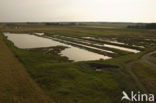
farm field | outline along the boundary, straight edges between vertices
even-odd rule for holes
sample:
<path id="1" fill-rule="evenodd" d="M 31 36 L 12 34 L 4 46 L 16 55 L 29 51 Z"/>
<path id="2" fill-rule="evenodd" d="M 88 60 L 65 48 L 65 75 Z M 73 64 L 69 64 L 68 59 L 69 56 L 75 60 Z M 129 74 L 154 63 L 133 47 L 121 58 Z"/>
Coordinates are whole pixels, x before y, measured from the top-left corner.
<path id="1" fill-rule="evenodd" d="M 121 103 L 122 91 L 126 91 L 128 94 L 132 91 L 145 93 L 146 92 L 156 94 L 155 73 L 156 71 L 154 65 L 156 65 L 155 61 L 154 61 L 156 53 L 148 56 L 148 57 L 153 59 L 142 58 L 146 55 L 151 52 L 156 51 L 156 29 L 136 29 L 126 28 L 126 25 L 86 25 L 79 26 L 59 25 L 27 24 L 5 24 L 0 27 L 3 39 L 15 56 L 24 67 L 31 77 L 37 84 L 45 93 L 45 95 L 52 99 L 56 103 Z M 126 99 L 123 103 L 130 103 Z M 145 60 L 149 61 L 152 65 L 146 62 Z"/>

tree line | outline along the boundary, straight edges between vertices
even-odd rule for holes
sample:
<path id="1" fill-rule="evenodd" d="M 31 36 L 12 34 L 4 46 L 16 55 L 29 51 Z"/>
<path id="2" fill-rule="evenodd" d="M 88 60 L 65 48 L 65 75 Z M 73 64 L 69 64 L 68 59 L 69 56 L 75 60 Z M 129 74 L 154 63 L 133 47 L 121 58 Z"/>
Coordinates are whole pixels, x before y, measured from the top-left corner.
<path id="1" fill-rule="evenodd" d="M 150 23 L 148 24 L 140 24 L 132 25 L 128 25 L 127 28 L 131 28 L 142 29 L 156 29 L 156 23 Z"/>

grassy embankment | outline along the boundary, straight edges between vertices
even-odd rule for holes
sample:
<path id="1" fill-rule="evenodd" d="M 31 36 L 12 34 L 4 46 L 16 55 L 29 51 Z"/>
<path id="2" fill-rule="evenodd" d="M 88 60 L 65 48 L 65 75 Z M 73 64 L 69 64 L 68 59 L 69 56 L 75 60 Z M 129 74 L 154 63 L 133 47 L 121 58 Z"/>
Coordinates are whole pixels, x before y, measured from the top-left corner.
<path id="1" fill-rule="evenodd" d="M 63 58 L 58 55 L 52 55 L 44 54 L 40 52 L 34 52 L 32 51 L 19 49 L 15 47 L 14 46 L 11 42 L 5 39 L 6 42 L 11 49 L 15 54 L 18 59 L 22 62 L 27 69 L 27 70 L 35 81 L 39 84 L 39 86 L 45 90 L 47 94 L 51 97 L 58 103 L 72 103 L 77 102 L 94 103 L 98 102 L 99 103 L 112 103 L 116 102 L 120 103 L 120 99 L 122 95 L 121 93 L 123 90 L 128 91 L 126 92 L 133 90 L 135 91 L 140 90 L 139 89 L 134 81 L 126 70 L 122 61 L 126 61 L 130 58 L 128 57 L 135 58 L 137 57 L 134 55 L 129 56 L 125 57 L 121 57 L 120 59 L 116 59 L 105 61 L 80 62 L 74 63 L 67 62 L 67 63 L 61 61 L 62 59 Z M 95 69 L 102 69 L 102 72 L 96 72 Z"/>
<path id="2" fill-rule="evenodd" d="M 14 55 L 9 49 L 3 40 L 1 33 L 0 34 L 0 79 L 0 103 L 53 103 L 44 93 L 34 81 L 27 72 L 23 66 L 17 59 Z"/>
<path id="3" fill-rule="evenodd" d="M 122 94 L 121 94 L 123 90 L 130 92 L 131 90 L 135 91 L 139 90 L 138 86 L 129 74 L 125 66 L 125 63 L 131 61 L 136 60 L 142 56 L 145 52 L 137 54 L 131 54 L 124 56 L 119 57 L 111 60 L 103 61 L 104 60 L 97 61 L 79 62 L 75 63 L 71 63 L 67 61 L 61 61 L 63 58 L 58 55 L 52 55 L 44 54 L 40 52 L 36 52 L 19 49 L 14 47 L 12 43 L 6 40 L 8 45 L 15 54 L 18 59 L 23 63 L 34 80 L 45 90 L 47 94 L 51 97 L 58 103 L 72 103 L 76 102 L 89 103 L 120 103 L 120 101 Z M 144 38 L 155 37 L 154 35 L 155 31 L 149 30 L 136 30 L 126 29 L 100 28 L 80 27 L 50 26 L 38 28 L 34 27 L 32 28 L 24 27 L 17 30 L 13 29 L 7 29 L 8 31 L 19 32 L 45 32 L 51 34 L 63 35 L 72 36 L 86 36 L 105 37 L 109 38 L 116 37 L 122 41 L 128 40 L 124 38 L 130 37 L 132 41 L 125 41 L 131 44 L 133 43 L 140 44 L 138 41 Z M 95 69 L 102 69 L 102 72 L 96 72 Z M 145 42 L 145 44 L 147 43 L 149 42 Z M 145 87 L 149 88 L 148 86 Z"/>

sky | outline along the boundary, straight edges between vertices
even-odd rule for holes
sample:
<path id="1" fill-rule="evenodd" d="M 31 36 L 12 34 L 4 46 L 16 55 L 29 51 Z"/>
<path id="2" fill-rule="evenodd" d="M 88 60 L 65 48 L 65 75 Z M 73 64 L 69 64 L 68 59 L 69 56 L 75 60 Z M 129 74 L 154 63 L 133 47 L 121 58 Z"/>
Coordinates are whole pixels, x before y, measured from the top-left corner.
<path id="1" fill-rule="evenodd" d="M 156 22 L 156 0 L 0 0 L 0 22 L 62 22 L 79 21 L 84 22 L 82 21 L 89 22 L 94 22 L 98 21 L 109 22 Z"/>

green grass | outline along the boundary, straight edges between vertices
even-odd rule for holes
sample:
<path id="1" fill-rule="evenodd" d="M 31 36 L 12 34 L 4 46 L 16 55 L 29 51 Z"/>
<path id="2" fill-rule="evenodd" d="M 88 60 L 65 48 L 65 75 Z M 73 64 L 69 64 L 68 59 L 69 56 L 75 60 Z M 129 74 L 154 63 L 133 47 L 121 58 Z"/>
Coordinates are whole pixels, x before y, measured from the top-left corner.
<path id="1" fill-rule="evenodd" d="M 138 54 L 129 54 L 125 56 L 121 56 L 110 60 L 102 61 L 104 60 L 71 63 L 64 57 L 57 55 L 53 55 L 43 54 L 42 52 L 25 50 L 16 48 L 11 42 L 5 39 L 6 42 L 20 62 L 22 62 L 31 76 L 46 93 L 48 95 L 57 103 L 121 103 L 122 92 L 123 90 L 127 92 L 134 91 L 139 91 L 139 88 L 128 72 L 125 66 L 125 63 L 139 59 L 142 55 L 155 49 L 149 48 L 145 49 L 145 51 Z M 40 32 L 44 32 L 48 35 L 63 35 L 76 37 L 89 36 L 104 38 L 117 38 L 122 42 L 139 45 L 142 40 L 144 42 L 144 46 L 151 47 L 149 44 L 154 42 L 145 42 L 144 39 L 147 38 L 156 38 L 156 30 L 131 29 L 127 29 L 123 27 L 106 28 L 102 27 L 78 26 L 47 26 L 39 25 L 41 26 L 34 25 L 36 26 L 22 26 L 22 28 L 18 30 L 12 29 L 8 27 L 2 31 L 20 32 L 18 33 L 25 32 L 29 33 Z M 156 89 L 149 83 L 154 83 L 155 79 L 154 73 L 155 73 L 154 69 L 148 66 L 149 65 L 139 64 L 134 64 L 134 71 L 139 78 L 143 76 L 142 81 L 148 82 L 145 86 L 149 88 Z M 98 68 L 102 69 L 102 72 L 95 72 Z M 147 68 L 151 68 L 148 71 Z"/>
<path id="2" fill-rule="evenodd" d="M 152 54 L 154 55 L 151 55 L 151 58 L 155 60 L 149 60 L 150 62 L 156 65 L 156 60 L 155 62 L 156 58 L 156 54 Z"/>
<path id="3" fill-rule="evenodd" d="M 16 48 L 11 42 L 6 40 L 6 41 L 8 45 L 15 54 L 15 55 L 24 65 L 31 76 L 46 93 L 52 98 L 53 98 L 56 103 L 120 103 L 120 101 L 122 94 L 121 94 L 123 90 L 130 92 L 131 90 L 136 91 L 140 89 L 138 87 L 127 71 L 124 66 L 123 62 L 119 61 L 124 59 L 116 59 L 105 61 L 102 60 L 98 61 L 79 62 L 75 63 L 63 62 L 61 64 L 62 57 L 58 55 L 56 56 L 55 56 L 44 54 L 40 52 L 24 50 Z M 97 69 L 96 65 L 99 66 L 100 64 L 100 69 L 102 69 L 102 72 L 96 72 L 95 69 Z M 91 64 L 96 64 L 93 68 Z M 133 57 L 136 58 L 136 56 Z"/>
<path id="4" fill-rule="evenodd" d="M 153 54 L 152 57 L 156 59 L 156 54 Z"/>
<path id="5" fill-rule="evenodd" d="M 74 36 L 78 37 L 91 36 L 99 38 L 117 38 L 117 40 L 130 44 L 138 45 L 149 46 L 149 43 L 154 43 L 154 41 L 147 41 L 144 39 L 151 39 L 156 38 L 156 30 L 138 29 L 129 29 L 124 27 L 120 25 L 119 25 L 115 27 L 110 25 L 110 27 L 114 27 L 112 28 L 105 28 L 104 27 L 108 27 L 103 25 L 103 27 L 104 28 L 97 28 L 95 27 L 98 25 L 88 26 L 54 26 L 36 25 L 17 25 L 22 28 L 18 29 L 15 29 L 16 25 L 12 27 L 10 27 L 6 26 L 4 30 L 3 28 L 3 31 L 18 32 L 27 32 L 31 33 L 36 32 L 44 32 L 51 35 L 57 34 L 58 35 Z"/>
<path id="6" fill-rule="evenodd" d="M 135 63 L 133 66 L 133 70 L 135 74 L 139 77 L 141 81 L 144 85 L 150 92 L 151 93 L 156 94 L 156 87 L 155 89 L 156 85 L 156 81 L 155 83 L 156 79 L 156 74 L 155 76 L 156 72 L 155 68 L 152 67 L 145 63 L 139 62 L 141 63 Z"/>

